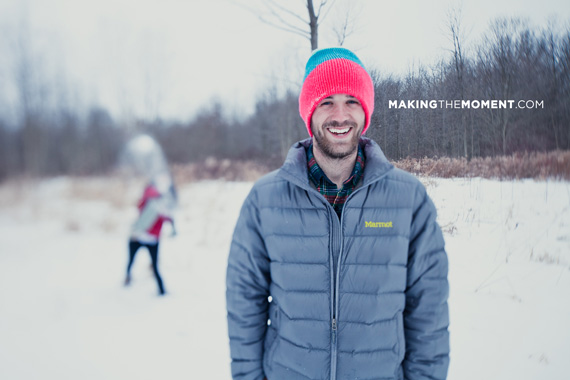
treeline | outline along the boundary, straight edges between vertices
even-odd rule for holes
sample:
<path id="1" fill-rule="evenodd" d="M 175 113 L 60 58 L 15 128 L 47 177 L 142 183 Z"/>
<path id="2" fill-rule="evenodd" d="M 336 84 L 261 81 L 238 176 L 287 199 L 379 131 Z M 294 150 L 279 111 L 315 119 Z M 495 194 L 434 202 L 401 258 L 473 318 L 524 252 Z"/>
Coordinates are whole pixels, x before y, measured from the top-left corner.
<path id="1" fill-rule="evenodd" d="M 381 143 L 388 157 L 395 159 L 406 157 L 440 156 L 472 158 L 511 154 L 515 152 L 534 151 L 565 150 L 570 149 L 570 29 L 558 35 L 552 28 L 533 30 L 518 19 L 499 19 L 494 22 L 482 41 L 469 56 L 465 54 L 460 40 L 455 39 L 451 58 L 433 67 L 421 67 L 402 78 L 385 75 L 376 75 L 376 107 L 373 123 L 377 128 L 372 129 L 370 135 Z M 407 100 L 446 100 L 437 104 L 437 108 L 390 108 L 390 100 L 404 101 L 407 105 Z M 507 108 L 482 108 L 483 101 L 505 100 Z M 469 103 L 472 108 L 449 108 L 446 103 L 458 104 Z"/>
<path id="2" fill-rule="evenodd" d="M 570 149 L 570 28 L 563 31 L 550 27 L 541 29 L 533 28 L 516 19 L 500 19 L 494 22 L 479 44 L 467 50 L 459 35 L 452 30 L 453 42 L 450 57 L 432 66 L 419 66 L 401 77 L 372 70 L 375 83 L 376 97 L 372 125 L 367 135 L 377 141 L 391 161 L 405 158 L 442 157 L 470 159 L 526 152 L 541 152 Z M 292 143 L 308 136 L 298 113 L 298 87 L 280 93 L 274 85 L 258 98 L 254 112 L 246 117 L 227 117 L 223 104 L 216 103 L 202 110 L 192 120 L 180 122 L 142 120 L 126 125 L 113 119 L 105 109 L 95 108 L 83 113 L 63 102 L 40 107 L 30 101 L 30 89 L 23 80 L 20 89 L 21 114 L 14 126 L 0 113 L 0 180 L 16 175 L 47 176 L 64 174 L 77 175 L 103 174 L 112 170 L 122 147 L 128 139 L 138 133 L 150 133 L 161 144 L 170 163 L 179 164 L 204 161 L 209 157 L 234 160 L 256 160 L 270 167 L 278 167 Z M 485 107 L 480 105 L 493 100 L 507 102 L 511 107 L 499 108 Z M 520 105 L 534 108 L 515 108 Z M 460 106 L 469 103 L 472 107 Z"/>

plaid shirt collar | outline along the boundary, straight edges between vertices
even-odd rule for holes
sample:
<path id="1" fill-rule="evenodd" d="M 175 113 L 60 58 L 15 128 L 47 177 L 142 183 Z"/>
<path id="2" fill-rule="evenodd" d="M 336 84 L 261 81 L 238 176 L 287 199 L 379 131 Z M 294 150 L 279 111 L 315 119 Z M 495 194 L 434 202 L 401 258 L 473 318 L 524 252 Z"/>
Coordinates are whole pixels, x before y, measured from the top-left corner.
<path id="1" fill-rule="evenodd" d="M 344 182 L 341 190 L 330 180 L 322 170 L 317 163 L 313 153 L 313 143 L 307 148 L 307 154 L 308 176 L 319 192 L 324 196 L 334 209 L 340 219 L 342 208 L 348 197 L 355 189 L 362 176 L 364 170 L 365 158 L 364 153 L 360 145 L 358 147 L 357 159 L 353 170 L 350 177 Z"/>

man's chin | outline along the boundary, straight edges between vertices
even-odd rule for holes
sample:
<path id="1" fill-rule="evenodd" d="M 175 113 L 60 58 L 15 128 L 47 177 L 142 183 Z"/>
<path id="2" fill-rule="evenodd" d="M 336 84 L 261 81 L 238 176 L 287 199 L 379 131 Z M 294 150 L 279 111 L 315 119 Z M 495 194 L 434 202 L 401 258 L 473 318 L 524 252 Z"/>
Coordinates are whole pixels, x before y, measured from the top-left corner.
<path id="1" fill-rule="evenodd" d="M 358 143 L 359 139 L 352 136 L 348 139 L 338 139 L 332 138 L 326 135 L 327 134 L 321 135 L 314 134 L 314 144 L 315 148 L 319 150 L 324 155 L 332 159 L 343 159 L 352 155 L 357 151 L 358 147 Z"/>
<path id="2" fill-rule="evenodd" d="M 336 146 L 332 146 L 326 143 L 325 146 L 320 146 L 319 148 L 324 154 L 330 158 L 337 159 L 343 159 L 352 155 L 357 151 L 357 145 L 353 146 L 342 147 Z"/>

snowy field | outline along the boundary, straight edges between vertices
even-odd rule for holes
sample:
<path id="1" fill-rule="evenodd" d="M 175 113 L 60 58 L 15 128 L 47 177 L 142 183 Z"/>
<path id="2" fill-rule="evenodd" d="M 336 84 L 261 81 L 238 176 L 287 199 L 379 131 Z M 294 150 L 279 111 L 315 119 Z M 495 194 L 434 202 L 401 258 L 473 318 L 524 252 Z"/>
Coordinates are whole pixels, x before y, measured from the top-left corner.
<path id="1" fill-rule="evenodd" d="M 161 244 L 160 267 L 168 295 L 159 298 L 146 251 L 140 250 L 133 268 L 133 282 L 129 288 L 123 286 L 127 254 L 127 231 L 136 214 L 135 204 L 143 184 L 100 179 L 72 180 L 61 178 L 38 183 L 0 185 L 0 379 L 13 380 L 110 380 L 199 379 L 230 380 L 225 311 L 225 267 L 232 231 L 242 203 L 252 184 L 211 181 L 189 184 L 179 188 L 180 206 L 177 212 L 177 236 L 170 238 L 168 225 Z M 570 369 L 570 182 L 496 181 L 477 179 L 427 179 L 423 180 L 439 211 L 439 221 L 444 231 L 450 263 L 451 361 L 449 380 L 566 380 Z"/>

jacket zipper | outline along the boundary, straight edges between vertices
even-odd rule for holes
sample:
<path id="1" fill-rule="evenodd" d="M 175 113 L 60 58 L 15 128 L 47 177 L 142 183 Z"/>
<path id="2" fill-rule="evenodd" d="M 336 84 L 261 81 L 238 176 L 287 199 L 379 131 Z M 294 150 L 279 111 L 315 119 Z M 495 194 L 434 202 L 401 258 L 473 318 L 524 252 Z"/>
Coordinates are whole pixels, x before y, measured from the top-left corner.
<path id="1" fill-rule="evenodd" d="M 335 279 L 333 284 L 334 288 L 332 296 L 333 307 L 332 328 L 332 348 L 331 352 L 332 356 L 331 361 L 331 380 L 336 380 L 336 371 L 338 350 L 337 343 L 337 330 L 338 326 L 339 304 L 340 282 L 340 267 L 342 259 L 344 244 L 344 235 L 342 234 L 342 230 L 344 215 L 344 209 L 351 197 L 365 186 L 362 186 L 354 190 L 348 197 L 343 205 L 340 219 L 338 219 L 339 251 L 336 267 Z M 366 185 L 367 186 L 377 181 L 374 181 Z"/>
<path id="2" fill-rule="evenodd" d="M 331 363 L 331 380 L 335 380 L 336 378 L 337 355 L 337 329 L 336 318 L 333 318 L 332 323 L 332 349 L 331 356 L 332 354 Z"/>
<path id="3" fill-rule="evenodd" d="M 338 240 L 341 235 L 339 225 L 340 227 L 340 222 L 333 208 L 327 202 L 332 228 L 332 248 L 330 253 L 331 271 L 331 312 L 332 316 L 331 333 L 331 371 L 330 380 L 336 380 L 337 354 L 337 297 L 336 299 L 337 291 L 337 283 L 336 279 L 339 268 L 338 269 L 338 264 L 335 269 L 334 256 L 335 250 L 339 249 L 339 257 L 341 248 L 337 244 Z"/>
<path id="4" fill-rule="evenodd" d="M 331 326 L 331 340 L 332 344 L 331 355 L 331 380 L 336 380 L 337 354 L 337 336 L 338 322 L 337 318 L 338 314 L 338 299 L 340 276 L 340 265 L 342 257 L 344 241 L 343 243 L 342 225 L 344 216 L 344 208 L 352 196 L 363 188 L 370 186 L 384 177 L 386 173 L 383 175 L 364 185 L 354 190 L 348 197 L 343 206 L 340 219 L 337 218 L 338 222 L 338 234 L 340 238 L 340 244 L 339 253 L 335 274 L 334 262 L 334 258 L 333 254 L 334 250 L 335 236 L 332 237 L 331 242 L 333 245 L 330 255 L 330 260 L 333 267 L 331 270 L 331 315 L 332 319 Z M 301 184 L 296 181 L 292 181 L 304 189 L 311 191 L 324 199 L 324 203 L 327 207 L 329 211 L 329 216 L 333 226 L 335 222 L 332 218 L 336 216 L 334 209 L 318 191 L 301 183 Z M 333 227 L 332 232 L 334 236 L 336 227 Z"/>
<path id="5" fill-rule="evenodd" d="M 344 243 L 344 237 L 342 233 L 342 228 L 344 216 L 344 208 L 352 196 L 365 186 L 361 186 L 353 191 L 344 203 L 340 219 L 338 217 L 334 220 L 336 216 L 334 209 L 328 202 L 326 202 L 329 212 L 329 216 L 332 222 L 333 227 L 332 232 L 332 249 L 330 255 L 332 268 L 331 273 L 331 300 L 332 304 L 331 341 L 331 380 L 336 380 L 337 358 L 338 354 L 337 339 L 338 320 L 339 308 L 340 274 L 340 267 L 342 259 Z M 334 251 L 338 248 L 338 254 L 336 268 L 334 262 Z M 368 183 L 366 187 L 375 182 Z"/>

